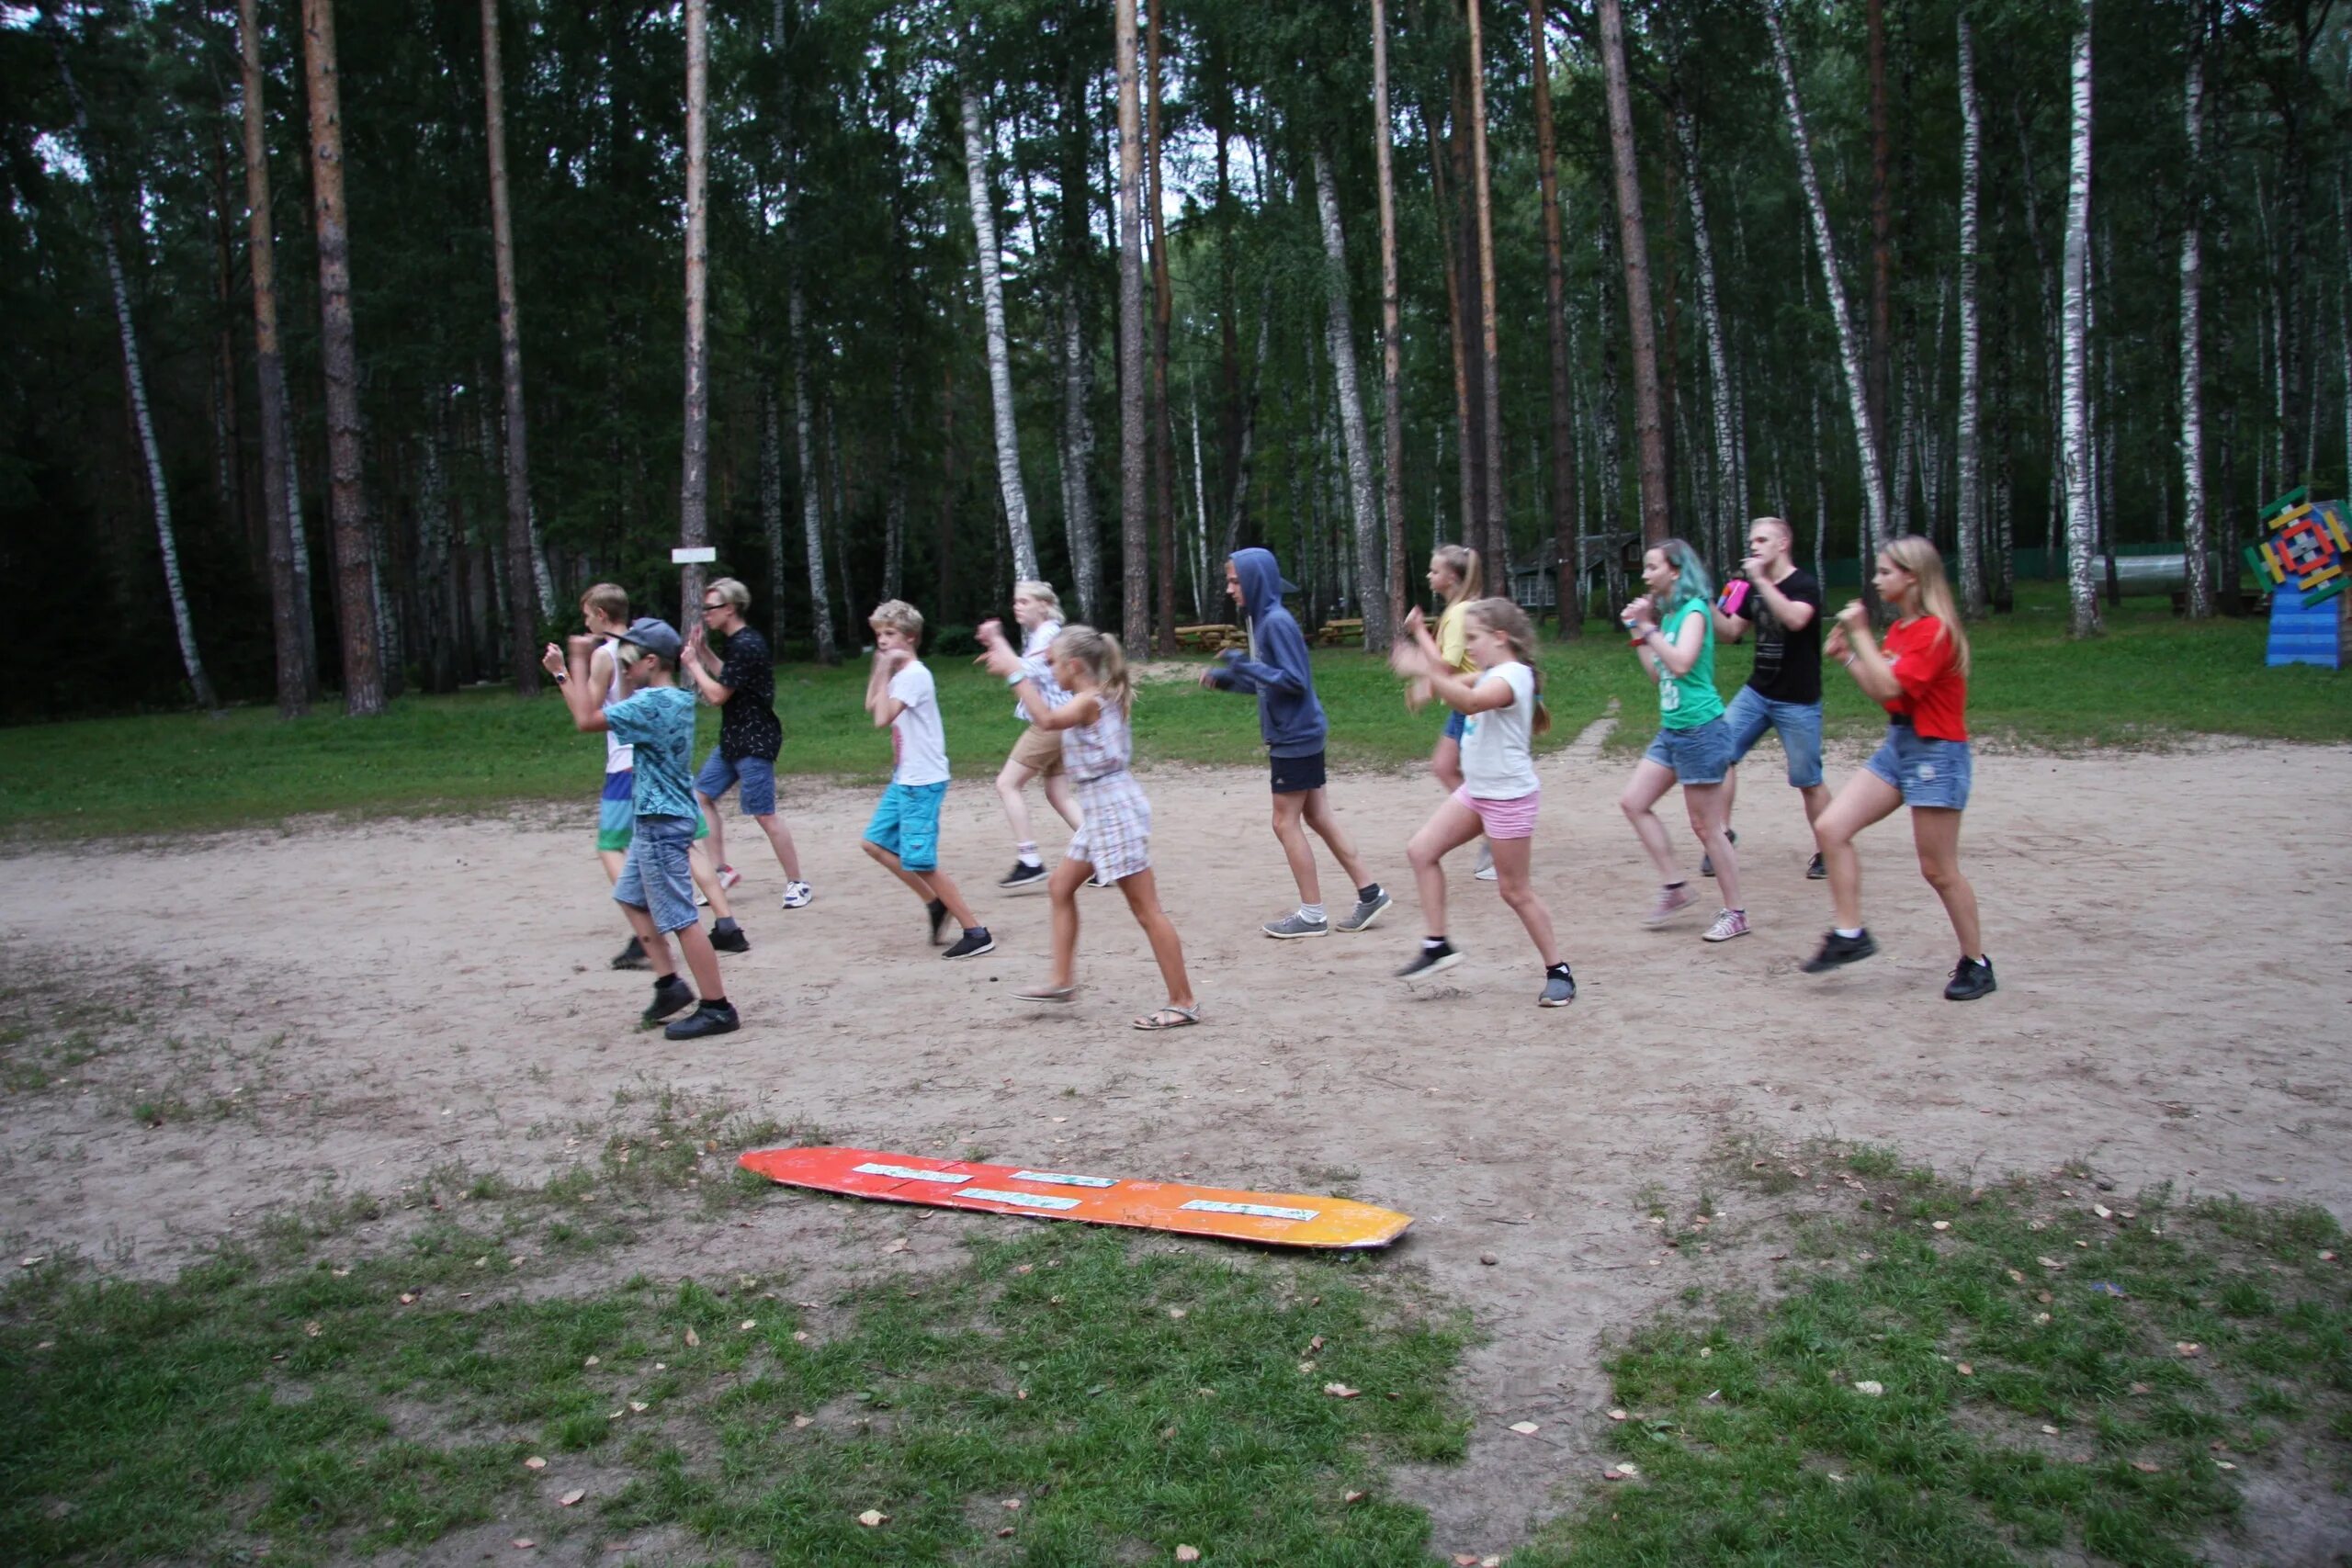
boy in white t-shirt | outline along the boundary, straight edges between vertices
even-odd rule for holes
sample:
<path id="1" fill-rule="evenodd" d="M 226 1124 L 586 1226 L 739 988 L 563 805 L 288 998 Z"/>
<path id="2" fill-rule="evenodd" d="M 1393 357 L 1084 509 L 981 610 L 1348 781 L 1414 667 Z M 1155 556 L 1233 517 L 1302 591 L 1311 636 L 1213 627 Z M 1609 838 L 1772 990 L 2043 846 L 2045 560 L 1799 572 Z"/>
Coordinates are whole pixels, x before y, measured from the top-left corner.
<path id="1" fill-rule="evenodd" d="M 933 945 L 939 944 L 945 922 L 953 917 L 962 933 L 942 956 L 950 959 L 969 958 L 994 950 L 989 930 L 978 923 L 952 880 L 937 865 L 940 817 L 950 776 L 934 679 L 915 654 L 922 628 L 922 615 L 904 601 L 891 600 L 877 606 L 868 619 L 876 641 L 865 704 L 876 727 L 891 728 L 895 761 L 892 777 L 865 832 L 863 848 L 926 902 Z"/>

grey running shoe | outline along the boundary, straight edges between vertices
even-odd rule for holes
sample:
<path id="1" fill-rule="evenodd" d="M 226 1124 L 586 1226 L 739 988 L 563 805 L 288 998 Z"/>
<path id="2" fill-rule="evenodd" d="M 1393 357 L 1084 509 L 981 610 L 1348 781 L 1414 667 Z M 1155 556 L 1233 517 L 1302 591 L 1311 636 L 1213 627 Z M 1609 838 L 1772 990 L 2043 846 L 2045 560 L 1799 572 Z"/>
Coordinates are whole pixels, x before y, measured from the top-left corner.
<path id="1" fill-rule="evenodd" d="M 1695 904 L 1696 898 L 1685 883 L 1662 887 L 1651 909 L 1645 918 L 1645 924 L 1653 928 L 1664 925 L 1679 911 Z"/>
<path id="2" fill-rule="evenodd" d="M 1330 928 L 1328 920 L 1310 919 L 1300 911 L 1295 910 L 1279 919 L 1267 922 L 1261 928 L 1266 934 L 1276 939 L 1289 940 L 1328 936 Z"/>
<path id="3" fill-rule="evenodd" d="M 1343 932 L 1356 932 L 1369 930 L 1393 904 L 1392 897 L 1384 887 L 1374 899 L 1359 901 L 1349 914 L 1337 922 L 1337 929 Z"/>
<path id="4" fill-rule="evenodd" d="M 1809 880 L 1826 880 L 1827 874 L 1823 855 L 1819 852 L 1815 852 L 1809 862 L 1805 876 Z"/>
<path id="5" fill-rule="evenodd" d="M 1462 962 L 1462 954 L 1441 939 L 1435 945 L 1424 942 L 1411 962 L 1396 972 L 1396 977 L 1408 980 L 1430 976 L 1453 967 Z"/>
<path id="6" fill-rule="evenodd" d="M 1544 1008 L 1556 1008 L 1567 1006 L 1575 999 L 1577 990 L 1573 976 L 1566 964 L 1546 971 L 1544 989 L 1539 998 L 1538 1006 Z"/>

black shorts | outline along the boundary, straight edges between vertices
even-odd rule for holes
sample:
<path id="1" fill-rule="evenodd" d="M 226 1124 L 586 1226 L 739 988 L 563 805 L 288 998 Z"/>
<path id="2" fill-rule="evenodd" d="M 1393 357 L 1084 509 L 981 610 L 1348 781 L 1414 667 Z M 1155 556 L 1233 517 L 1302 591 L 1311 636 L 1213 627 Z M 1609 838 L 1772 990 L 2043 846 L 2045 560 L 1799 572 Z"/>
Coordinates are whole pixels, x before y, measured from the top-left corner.
<path id="1" fill-rule="evenodd" d="M 1324 788 L 1326 784 L 1326 752 L 1318 751 L 1308 755 L 1290 758 L 1275 757 L 1270 759 L 1271 790 L 1276 795 L 1304 793 Z"/>

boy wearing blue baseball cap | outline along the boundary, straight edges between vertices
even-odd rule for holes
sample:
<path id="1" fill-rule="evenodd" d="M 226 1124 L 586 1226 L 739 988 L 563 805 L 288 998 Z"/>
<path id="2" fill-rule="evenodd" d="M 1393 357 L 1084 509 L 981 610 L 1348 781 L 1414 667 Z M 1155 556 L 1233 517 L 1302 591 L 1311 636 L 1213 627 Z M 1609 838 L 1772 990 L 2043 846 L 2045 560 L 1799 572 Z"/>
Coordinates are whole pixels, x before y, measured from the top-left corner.
<path id="1" fill-rule="evenodd" d="M 560 686 L 579 730 L 608 732 L 635 749 L 631 800 L 636 820 L 628 858 L 613 893 L 639 936 L 656 976 L 653 999 L 642 1016 L 649 1027 L 692 1007 L 695 1012 L 665 1028 L 666 1038 L 683 1040 L 735 1032 L 741 1021 L 725 997 L 715 951 L 696 918 L 689 858 L 696 819 L 689 764 L 695 729 L 695 696 L 675 683 L 674 674 L 683 643 L 674 628 L 655 617 L 640 617 L 631 623 L 612 650 L 616 678 L 630 694 L 601 709 L 589 688 L 588 667 L 601 638 L 580 635 L 568 639 L 570 678 Z M 690 988 L 679 976 L 666 937 L 673 931 L 696 984 Z"/>

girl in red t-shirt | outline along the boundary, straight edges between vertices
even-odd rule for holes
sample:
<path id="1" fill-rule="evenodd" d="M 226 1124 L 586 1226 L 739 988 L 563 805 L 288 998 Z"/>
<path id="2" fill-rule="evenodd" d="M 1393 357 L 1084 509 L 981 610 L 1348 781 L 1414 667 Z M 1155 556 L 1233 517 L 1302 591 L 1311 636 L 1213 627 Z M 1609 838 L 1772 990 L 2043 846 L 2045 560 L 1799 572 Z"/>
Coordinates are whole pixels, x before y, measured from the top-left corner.
<path id="1" fill-rule="evenodd" d="M 1858 601 L 1842 609 L 1824 650 L 1845 664 L 1864 692 L 1889 710 L 1887 738 L 1861 772 L 1847 783 L 1815 824 L 1836 908 L 1836 924 L 1804 971 L 1818 974 L 1870 956 L 1878 949 L 1860 919 L 1860 866 L 1851 840 L 1859 831 L 1908 806 L 1920 870 L 1943 903 L 1962 952 L 1943 994 L 1951 1000 L 1974 999 L 1997 989 L 1992 964 L 1982 948 L 1976 897 L 1959 865 L 1957 842 L 1973 778 L 1973 757 L 1964 723 L 1970 649 L 1939 556 L 1930 540 L 1911 535 L 1891 542 L 1877 556 L 1873 583 L 1897 616 L 1881 644 L 1873 639 L 1866 608 Z"/>

